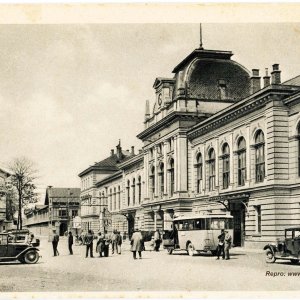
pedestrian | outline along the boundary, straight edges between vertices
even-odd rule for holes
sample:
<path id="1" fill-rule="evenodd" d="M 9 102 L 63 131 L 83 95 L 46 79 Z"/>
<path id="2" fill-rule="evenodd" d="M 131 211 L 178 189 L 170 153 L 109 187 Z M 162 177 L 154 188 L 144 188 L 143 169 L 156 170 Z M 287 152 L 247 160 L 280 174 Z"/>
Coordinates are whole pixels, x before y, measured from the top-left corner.
<path id="1" fill-rule="evenodd" d="M 122 237 L 119 231 L 117 231 L 117 237 L 116 241 L 117 247 L 117 253 L 120 254 L 121 254 Z"/>
<path id="2" fill-rule="evenodd" d="M 232 238 L 228 230 L 225 230 L 225 240 L 224 238 L 225 244 L 225 260 L 229 260 L 230 259 L 229 250 L 231 247 Z"/>
<path id="3" fill-rule="evenodd" d="M 154 234 L 154 244 L 155 242 L 154 250 L 158 252 L 160 247 L 161 240 L 161 236 L 159 230 L 160 229 L 157 229 Z"/>
<path id="4" fill-rule="evenodd" d="M 91 230 L 88 230 L 88 232 L 86 236 L 85 237 L 86 253 L 86 259 L 88 256 L 88 252 L 90 252 L 90 257 L 93 258 L 93 241 L 94 237 Z"/>
<path id="5" fill-rule="evenodd" d="M 58 250 L 57 250 L 59 239 L 59 235 L 57 234 L 55 228 L 53 231 L 52 242 L 53 249 L 54 255 L 54 256 L 58 256 L 59 254 Z"/>
<path id="6" fill-rule="evenodd" d="M 141 232 L 137 229 L 136 229 L 133 234 L 131 238 L 131 250 L 133 253 L 133 258 L 136 259 L 136 253 L 137 251 L 139 255 L 139 259 L 142 259 L 142 254 L 141 256 L 142 248 L 142 244 L 143 238 Z"/>
<path id="7" fill-rule="evenodd" d="M 73 255 L 72 244 L 73 246 L 73 236 L 71 231 L 70 230 L 68 238 L 68 242 L 69 254 L 72 255 Z"/>
<path id="8" fill-rule="evenodd" d="M 110 238 L 112 246 L 112 253 L 113 255 L 116 249 L 116 253 L 117 251 L 117 232 L 118 231 L 114 230 L 113 231 Z"/>
<path id="9" fill-rule="evenodd" d="M 111 242 L 110 236 L 107 232 L 107 230 L 104 230 L 104 248 L 103 253 L 104 251 L 104 256 L 107 257 L 109 256 L 109 245 Z"/>
<path id="10" fill-rule="evenodd" d="M 217 260 L 219 260 L 220 255 L 222 255 L 222 259 L 225 259 L 224 245 L 225 235 L 224 229 L 221 229 L 221 233 L 218 237 L 219 243 L 218 241 L 217 252 Z"/>
<path id="11" fill-rule="evenodd" d="M 96 252 L 100 253 L 99 254 L 99 257 L 102 257 L 103 256 L 104 246 L 104 239 L 100 231 L 98 234 L 98 238 L 96 246 Z"/>

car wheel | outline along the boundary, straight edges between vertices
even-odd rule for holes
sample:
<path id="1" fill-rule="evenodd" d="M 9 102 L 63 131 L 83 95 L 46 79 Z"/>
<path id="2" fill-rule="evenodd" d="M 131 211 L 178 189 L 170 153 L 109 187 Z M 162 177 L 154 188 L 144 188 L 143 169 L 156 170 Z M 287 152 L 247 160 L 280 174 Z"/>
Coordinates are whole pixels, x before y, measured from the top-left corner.
<path id="1" fill-rule="evenodd" d="M 297 259 L 291 259 L 291 263 L 294 264 L 298 264 L 299 262 L 299 260 Z"/>
<path id="2" fill-rule="evenodd" d="M 265 253 L 266 253 L 266 259 L 265 259 L 267 263 L 274 263 L 276 259 L 273 253 L 270 249 L 267 249 Z"/>
<path id="3" fill-rule="evenodd" d="M 173 249 L 169 248 L 168 247 L 167 251 L 170 256 L 173 252 Z"/>
<path id="4" fill-rule="evenodd" d="M 24 258 L 25 263 L 29 264 L 33 264 L 37 262 L 39 259 L 39 255 L 37 251 L 33 250 L 29 250 L 29 251 L 25 253 Z"/>
<path id="5" fill-rule="evenodd" d="M 192 243 L 189 243 L 187 251 L 188 251 L 188 255 L 190 256 L 194 256 L 194 247 Z"/>

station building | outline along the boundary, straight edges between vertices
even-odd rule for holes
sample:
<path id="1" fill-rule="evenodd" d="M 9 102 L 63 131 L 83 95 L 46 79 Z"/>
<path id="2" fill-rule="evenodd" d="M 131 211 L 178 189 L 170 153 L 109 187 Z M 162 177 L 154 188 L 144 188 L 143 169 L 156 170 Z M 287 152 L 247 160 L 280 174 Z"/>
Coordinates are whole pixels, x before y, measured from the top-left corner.
<path id="1" fill-rule="evenodd" d="M 99 207 L 104 205 L 111 216 L 99 213 L 95 218 L 98 230 L 102 230 L 105 223 L 110 218 L 108 230 L 116 229 L 130 235 L 135 226 L 148 232 L 157 229 L 171 229 L 173 217 L 187 212 L 204 213 L 229 212 L 234 218 L 234 245 L 240 246 L 260 248 L 267 242 L 273 241 L 283 236 L 284 228 L 299 225 L 300 217 L 300 147 L 299 143 L 300 131 L 300 76 L 282 83 L 279 64 L 273 64 L 269 77 L 268 70 L 261 79 L 258 68 L 250 71 L 232 59 L 233 52 L 229 51 L 206 50 L 201 47 L 196 49 L 174 68 L 172 78 L 159 77 L 154 81 L 155 101 L 152 109 L 147 101 L 144 128 L 137 136 L 143 143 L 143 150 L 138 154 L 129 156 L 123 161 L 115 162 L 116 170 L 98 180 L 94 180 L 91 187 L 99 201 Z M 82 196 L 86 192 L 82 189 Z"/>

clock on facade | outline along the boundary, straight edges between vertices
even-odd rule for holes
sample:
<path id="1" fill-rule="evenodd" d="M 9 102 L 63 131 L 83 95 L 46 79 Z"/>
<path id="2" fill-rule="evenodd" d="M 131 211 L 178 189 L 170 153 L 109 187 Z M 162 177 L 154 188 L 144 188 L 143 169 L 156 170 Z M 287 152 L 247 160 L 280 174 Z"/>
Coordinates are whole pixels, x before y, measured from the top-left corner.
<path id="1" fill-rule="evenodd" d="M 158 101 L 159 107 L 162 103 L 162 96 L 160 93 L 158 97 Z"/>

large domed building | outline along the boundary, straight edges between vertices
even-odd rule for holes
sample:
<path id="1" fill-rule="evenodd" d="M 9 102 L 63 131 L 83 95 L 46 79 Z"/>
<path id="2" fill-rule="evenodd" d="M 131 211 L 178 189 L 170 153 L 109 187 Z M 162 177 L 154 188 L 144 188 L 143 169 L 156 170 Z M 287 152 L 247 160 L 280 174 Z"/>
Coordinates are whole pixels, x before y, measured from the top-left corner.
<path id="1" fill-rule="evenodd" d="M 260 248 L 267 242 L 273 241 L 282 236 L 286 227 L 299 224 L 300 208 L 299 203 L 300 187 L 299 139 L 300 133 L 300 81 L 296 79 L 281 83 L 281 72 L 278 64 L 273 64 L 270 76 L 266 73 L 262 81 L 257 68 L 251 72 L 232 59 L 233 53 L 229 51 L 206 50 L 201 47 L 196 49 L 178 64 L 173 70 L 174 76 L 169 78 L 157 77 L 154 82 L 155 97 L 153 107 L 147 100 L 145 114 L 144 129 L 137 137 L 143 142 L 143 149 L 117 165 L 118 171 L 100 180 L 91 177 L 93 192 L 90 196 L 92 202 L 106 208 L 99 212 L 99 221 L 96 230 L 118 230 L 122 233 L 130 236 L 135 227 L 148 232 L 152 232 L 157 229 L 171 230 L 174 217 L 187 213 L 202 214 L 230 214 L 233 218 L 234 227 L 233 237 L 235 246 L 256 247 Z M 90 191 L 83 188 L 81 193 L 85 195 Z M 108 222 L 108 210 L 112 219 Z"/>

